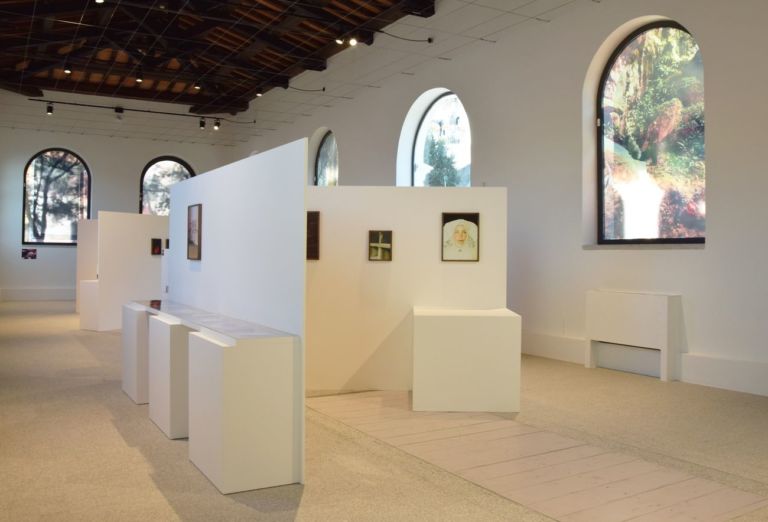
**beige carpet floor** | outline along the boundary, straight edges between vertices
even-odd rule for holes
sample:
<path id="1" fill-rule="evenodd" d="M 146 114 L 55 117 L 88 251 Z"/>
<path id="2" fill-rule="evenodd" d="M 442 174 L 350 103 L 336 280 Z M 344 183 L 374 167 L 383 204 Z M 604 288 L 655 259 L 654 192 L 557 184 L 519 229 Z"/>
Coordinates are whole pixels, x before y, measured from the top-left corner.
<path id="1" fill-rule="evenodd" d="M 222 496 L 187 459 L 187 441 L 169 441 L 147 417 L 147 406 L 135 406 L 120 389 L 119 334 L 80 331 L 70 303 L 0 303 L 0 520 L 305 520 L 310 521 L 377 520 L 550 520 L 313 411 L 307 410 L 306 484 Z M 577 365 L 525 356 L 523 363 L 522 411 L 515 420 L 599 445 L 614 448 L 757 494 L 768 495 L 768 398 L 604 370 L 587 370 Z M 768 521 L 768 508 L 737 519 L 741 521 Z"/>

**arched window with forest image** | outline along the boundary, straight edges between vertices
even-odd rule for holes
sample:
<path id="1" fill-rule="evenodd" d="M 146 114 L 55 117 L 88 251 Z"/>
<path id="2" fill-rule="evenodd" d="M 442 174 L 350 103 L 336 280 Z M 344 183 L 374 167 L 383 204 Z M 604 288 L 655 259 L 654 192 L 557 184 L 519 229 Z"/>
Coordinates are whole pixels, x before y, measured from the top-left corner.
<path id="1" fill-rule="evenodd" d="M 634 32 L 615 50 L 602 75 L 598 95 L 598 243 L 703 243 L 705 235 L 705 166 L 703 65 L 699 46 L 687 30 L 677 23 L 667 21 L 647 25 Z"/>
<path id="2" fill-rule="evenodd" d="M 169 215 L 170 207 L 170 186 L 175 183 L 189 178 L 195 175 L 191 167 L 181 159 L 170 156 L 164 156 L 151 160 L 144 169 L 141 178 L 140 201 L 140 213 L 165 216 Z"/>
<path id="3" fill-rule="evenodd" d="M 69 150 L 54 148 L 44 150 L 33 156 L 24 169 L 23 244 L 54 244 L 73 245 L 77 243 L 77 220 L 90 218 L 90 172 L 83 159 Z"/>
<path id="4" fill-rule="evenodd" d="M 412 162 L 412 186 L 456 186 L 467 187 L 471 185 L 471 135 L 468 117 L 463 105 L 456 94 L 448 91 L 443 93 L 432 102 L 425 112 L 418 126 L 414 142 Z"/>

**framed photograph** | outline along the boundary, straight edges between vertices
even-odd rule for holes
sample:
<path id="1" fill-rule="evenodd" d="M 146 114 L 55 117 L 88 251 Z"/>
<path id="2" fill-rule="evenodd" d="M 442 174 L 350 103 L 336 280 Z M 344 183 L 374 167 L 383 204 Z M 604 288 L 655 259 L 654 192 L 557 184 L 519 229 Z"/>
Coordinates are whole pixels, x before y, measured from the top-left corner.
<path id="1" fill-rule="evenodd" d="M 187 229 L 188 233 L 187 242 L 187 259 L 194 260 L 201 260 L 201 241 L 202 237 L 201 233 L 202 217 L 202 204 L 188 205 L 188 210 Z"/>
<path id="2" fill-rule="evenodd" d="M 387 231 L 375 230 L 373 231 L 369 231 L 368 257 L 369 261 L 392 261 L 392 231 Z"/>
<path id="3" fill-rule="evenodd" d="M 475 262 L 479 261 L 479 213 L 442 213 L 442 261 L 470 261 Z"/>
<path id="4" fill-rule="evenodd" d="M 306 249 L 306 260 L 319 260 L 319 211 L 307 211 L 307 226 Z"/>
<path id="5" fill-rule="evenodd" d="M 22 259 L 37 259 L 37 249 L 35 248 L 22 248 L 22 250 L 21 255 Z"/>
<path id="6" fill-rule="evenodd" d="M 151 241 L 151 255 L 162 255 L 162 239 L 160 238 L 152 238 Z"/>

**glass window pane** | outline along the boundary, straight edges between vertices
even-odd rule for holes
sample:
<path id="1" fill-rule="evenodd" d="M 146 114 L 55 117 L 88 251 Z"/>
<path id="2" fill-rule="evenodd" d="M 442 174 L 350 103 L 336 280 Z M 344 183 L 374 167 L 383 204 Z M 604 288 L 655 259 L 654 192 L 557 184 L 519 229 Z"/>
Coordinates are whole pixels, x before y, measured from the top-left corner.
<path id="1" fill-rule="evenodd" d="M 52 149 L 41 152 L 29 162 L 25 171 L 23 230 L 23 243 L 44 243 L 77 244 L 77 220 L 89 218 L 89 206 L 90 175 L 84 161 L 73 153 L 60 149 Z"/>
<path id="2" fill-rule="evenodd" d="M 336 186 L 338 182 L 338 150 L 336 141 L 332 132 L 328 132 L 323 139 L 318 151 L 316 166 L 316 185 L 321 186 Z"/>
<path id="3" fill-rule="evenodd" d="M 689 33 L 678 27 L 665 26 L 649 28 L 628 41 L 607 68 L 601 95 L 602 145 L 602 219 L 601 240 L 678 240 L 703 239 L 705 230 L 705 179 L 703 70 L 699 47 Z"/>
<path id="4" fill-rule="evenodd" d="M 468 118 L 463 106 L 455 94 L 449 93 L 437 99 L 426 112 L 417 132 L 414 148 L 413 167 L 413 186 L 471 186 L 471 136 Z"/>
<path id="5" fill-rule="evenodd" d="M 165 216 L 169 214 L 170 206 L 170 186 L 175 183 L 189 178 L 194 175 L 188 167 L 179 161 L 165 158 L 167 159 L 156 160 L 147 167 L 142 178 L 142 192 L 141 213 Z"/>

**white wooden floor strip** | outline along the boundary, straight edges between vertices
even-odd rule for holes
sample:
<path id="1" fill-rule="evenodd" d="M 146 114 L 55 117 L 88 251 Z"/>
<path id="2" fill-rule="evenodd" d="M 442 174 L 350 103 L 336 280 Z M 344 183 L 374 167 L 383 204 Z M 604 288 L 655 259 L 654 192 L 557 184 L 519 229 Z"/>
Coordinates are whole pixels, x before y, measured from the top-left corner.
<path id="1" fill-rule="evenodd" d="M 389 391 L 307 398 L 307 406 L 444 469 L 455 473 L 503 496 L 556 519 L 569 522 L 653 522 L 724 521 L 768 506 L 768 499 L 679 471 L 542 430 L 490 413 L 412 412 L 409 393 Z"/>

